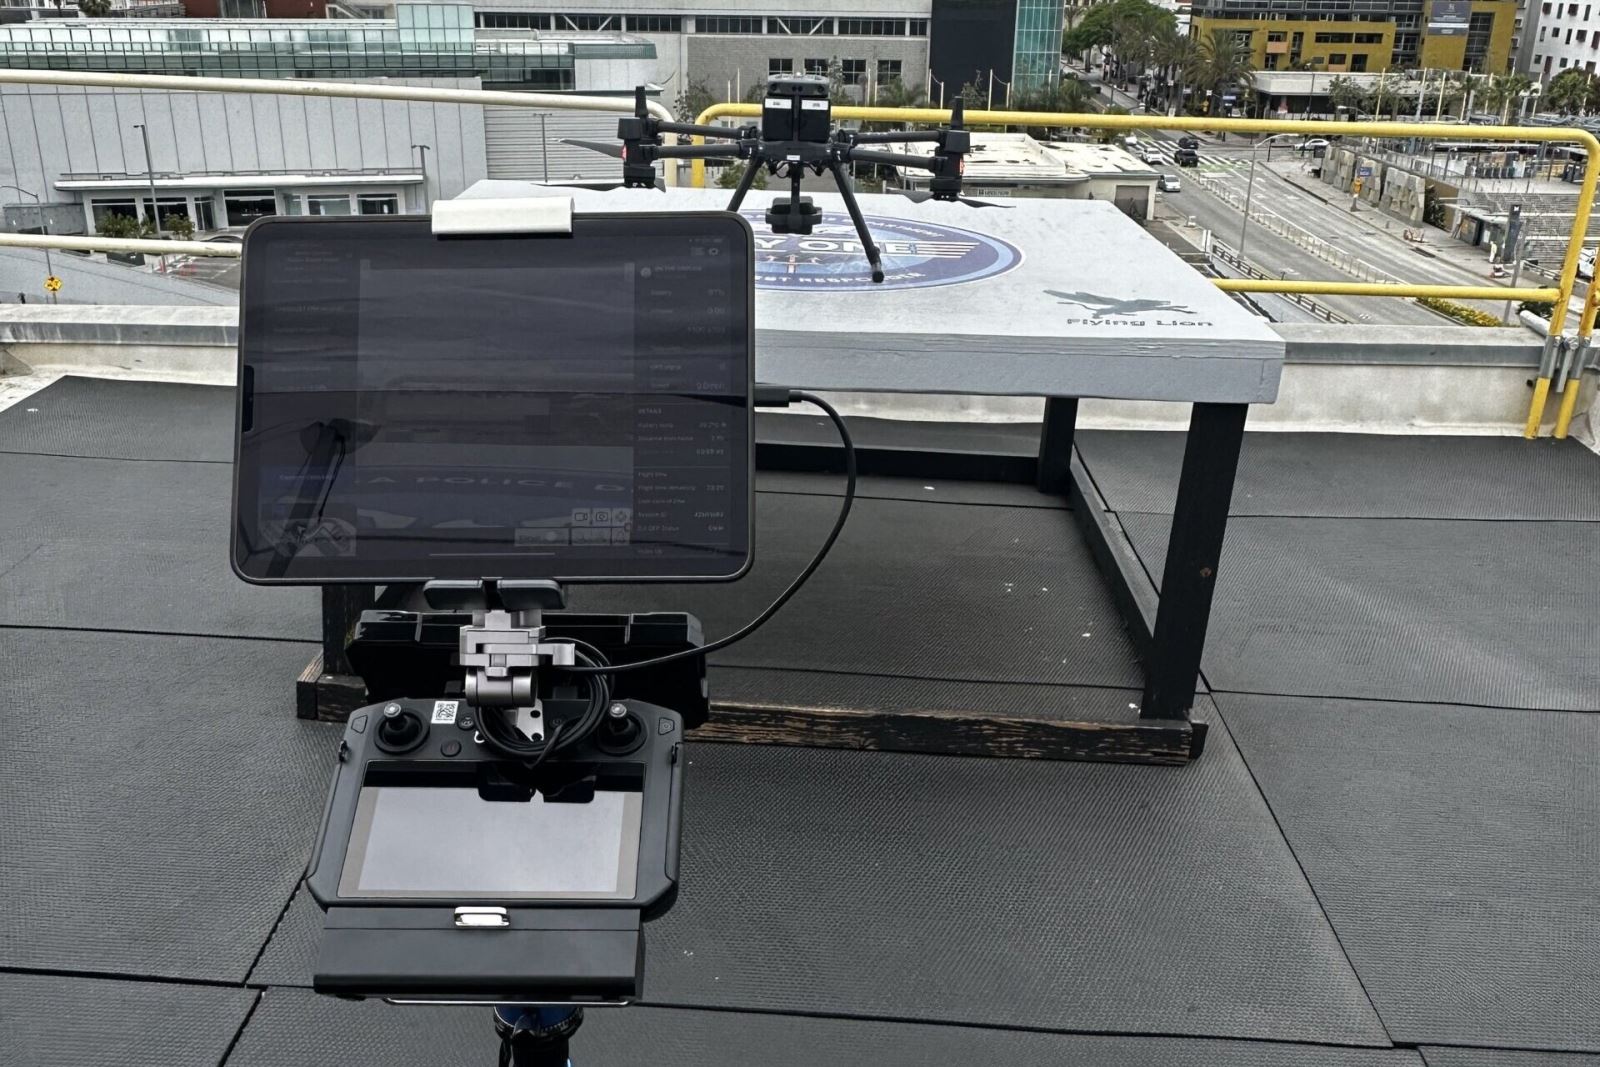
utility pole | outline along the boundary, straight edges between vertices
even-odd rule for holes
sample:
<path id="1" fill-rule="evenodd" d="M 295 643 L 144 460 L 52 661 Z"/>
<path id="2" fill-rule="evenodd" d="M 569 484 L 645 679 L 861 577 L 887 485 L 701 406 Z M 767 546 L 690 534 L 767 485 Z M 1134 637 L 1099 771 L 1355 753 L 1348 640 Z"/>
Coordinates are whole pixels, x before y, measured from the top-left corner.
<path id="1" fill-rule="evenodd" d="M 140 130 L 142 139 L 147 170 L 147 175 L 151 199 L 152 218 L 157 239 L 161 239 L 163 235 L 160 217 L 160 209 L 157 196 L 148 132 L 145 124 L 134 124 L 133 128 Z"/>
<path id="2" fill-rule="evenodd" d="M 3 188 L 9 188 L 29 197 L 33 200 L 40 220 L 40 230 L 45 236 L 50 234 L 49 222 L 44 212 L 42 202 L 39 195 L 27 189 L 14 185 L 7 185 Z M 53 264 L 49 245 L 43 248 L 47 277 L 54 277 Z M 50 299 L 53 304 L 58 303 L 56 291 L 50 291 Z"/>
<path id="3" fill-rule="evenodd" d="M 422 209 L 425 214 L 430 211 L 430 203 L 428 193 L 428 177 L 426 161 L 426 155 L 431 146 L 424 144 L 412 144 L 412 149 L 420 154 L 420 167 L 423 179 L 422 188 Z"/>

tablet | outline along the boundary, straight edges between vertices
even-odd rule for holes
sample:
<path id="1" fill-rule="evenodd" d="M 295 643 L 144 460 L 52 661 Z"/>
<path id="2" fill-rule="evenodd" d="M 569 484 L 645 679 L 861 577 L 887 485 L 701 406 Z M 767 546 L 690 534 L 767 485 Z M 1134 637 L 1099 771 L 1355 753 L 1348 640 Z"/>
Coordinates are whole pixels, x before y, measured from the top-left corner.
<path id="1" fill-rule="evenodd" d="M 262 583 L 391 582 L 437 579 L 720 580 L 738 577 L 750 565 L 752 537 L 753 270 L 750 224 L 730 212 L 574 216 L 572 234 L 435 238 L 425 217 L 269 218 L 248 229 L 243 248 L 232 561 L 242 579 Z"/>

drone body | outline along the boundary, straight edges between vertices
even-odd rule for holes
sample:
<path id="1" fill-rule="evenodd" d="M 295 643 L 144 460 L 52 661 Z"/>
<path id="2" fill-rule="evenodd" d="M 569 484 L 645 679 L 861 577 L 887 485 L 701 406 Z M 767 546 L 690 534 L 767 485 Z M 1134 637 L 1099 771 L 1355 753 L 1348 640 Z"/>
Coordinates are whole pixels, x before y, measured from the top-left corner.
<path id="1" fill-rule="evenodd" d="M 815 75 L 778 75 L 767 80 L 760 124 L 737 128 L 660 121 L 646 111 L 644 88 L 637 88 L 635 115 L 618 121 L 621 147 L 581 141 L 566 141 L 622 158 L 624 185 L 631 188 L 656 187 L 655 161 L 675 159 L 737 159 L 745 162 L 745 172 L 728 208 L 738 211 L 760 168 L 791 183 L 790 195 L 777 198 L 766 212 L 766 221 L 775 234 L 810 234 L 822 214 L 810 198 L 799 194 L 804 172 L 832 173 L 859 236 L 875 282 L 884 280 L 880 257 L 855 198 L 845 165 L 858 162 L 926 170 L 932 174 L 928 191 L 904 193 L 912 201 L 938 200 L 978 206 L 997 206 L 961 197 L 961 186 L 965 155 L 971 148 L 970 134 L 962 128 L 963 110 L 959 100 L 954 104 L 950 126 L 934 131 L 855 132 L 836 129 L 832 124 L 829 80 Z M 931 157 L 873 150 L 864 145 L 930 141 L 935 147 Z M 732 142 L 727 144 L 667 145 L 662 134 L 681 134 Z"/>

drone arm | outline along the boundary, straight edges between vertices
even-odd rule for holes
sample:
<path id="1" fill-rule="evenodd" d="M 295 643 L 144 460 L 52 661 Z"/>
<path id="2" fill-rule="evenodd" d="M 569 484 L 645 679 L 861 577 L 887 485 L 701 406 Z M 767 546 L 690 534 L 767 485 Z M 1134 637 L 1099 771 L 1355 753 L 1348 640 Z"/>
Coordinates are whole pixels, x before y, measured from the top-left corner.
<path id="1" fill-rule="evenodd" d="M 734 159 L 743 158 L 750 150 L 744 146 L 740 145 L 664 145 L 651 148 L 652 157 L 658 159 Z"/>
<path id="2" fill-rule="evenodd" d="M 850 135 L 850 144 L 882 144 L 924 142 L 938 142 L 943 135 L 943 131 L 886 131 L 882 132 L 858 132 Z"/>
<path id="3" fill-rule="evenodd" d="M 752 160 L 746 165 L 745 170 L 727 208 L 728 211 L 738 211 L 742 204 L 743 200 L 753 185 L 754 179 L 762 168 L 760 160 Z"/>
<path id="4" fill-rule="evenodd" d="M 937 157 L 867 150 L 867 151 L 850 150 L 846 155 L 847 161 L 866 163 L 897 167 L 905 167 L 933 171 L 938 169 Z"/>
<path id="5" fill-rule="evenodd" d="M 740 128 L 661 121 L 656 121 L 653 126 L 658 133 L 669 133 L 725 139 L 742 139 L 752 135 L 753 127 Z"/>

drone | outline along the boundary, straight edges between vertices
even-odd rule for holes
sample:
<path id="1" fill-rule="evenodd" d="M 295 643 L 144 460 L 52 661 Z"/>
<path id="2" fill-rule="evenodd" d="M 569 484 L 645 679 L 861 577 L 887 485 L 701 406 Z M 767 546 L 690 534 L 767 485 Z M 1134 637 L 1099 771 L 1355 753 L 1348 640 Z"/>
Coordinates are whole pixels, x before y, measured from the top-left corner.
<path id="1" fill-rule="evenodd" d="M 562 142 L 621 158 L 624 188 L 657 188 L 655 161 L 670 159 L 720 159 L 745 161 L 746 167 L 727 209 L 737 212 L 760 169 L 791 183 L 790 195 L 777 198 L 766 212 L 766 222 L 774 233 L 809 235 L 822 213 L 809 197 L 800 195 L 801 179 L 807 170 L 819 176 L 826 170 L 833 175 L 871 268 L 873 282 L 885 279 L 879 253 L 857 203 L 845 165 L 856 162 L 925 170 L 932 174 L 928 189 L 901 193 L 914 201 L 960 202 L 975 207 L 999 206 L 961 196 L 965 157 L 971 147 L 970 133 L 963 128 L 963 107 L 959 98 L 953 105 L 950 126 L 939 130 L 866 132 L 839 130 L 832 125 L 829 79 L 815 75 L 778 75 L 767 80 L 760 124 L 736 128 L 663 121 L 648 113 L 644 87 L 635 89 L 635 115 L 619 120 L 619 145 L 569 139 Z M 873 150 L 862 146 L 927 141 L 935 146 L 931 156 Z M 663 134 L 687 135 L 733 142 L 729 144 L 665 144 Z"/>

